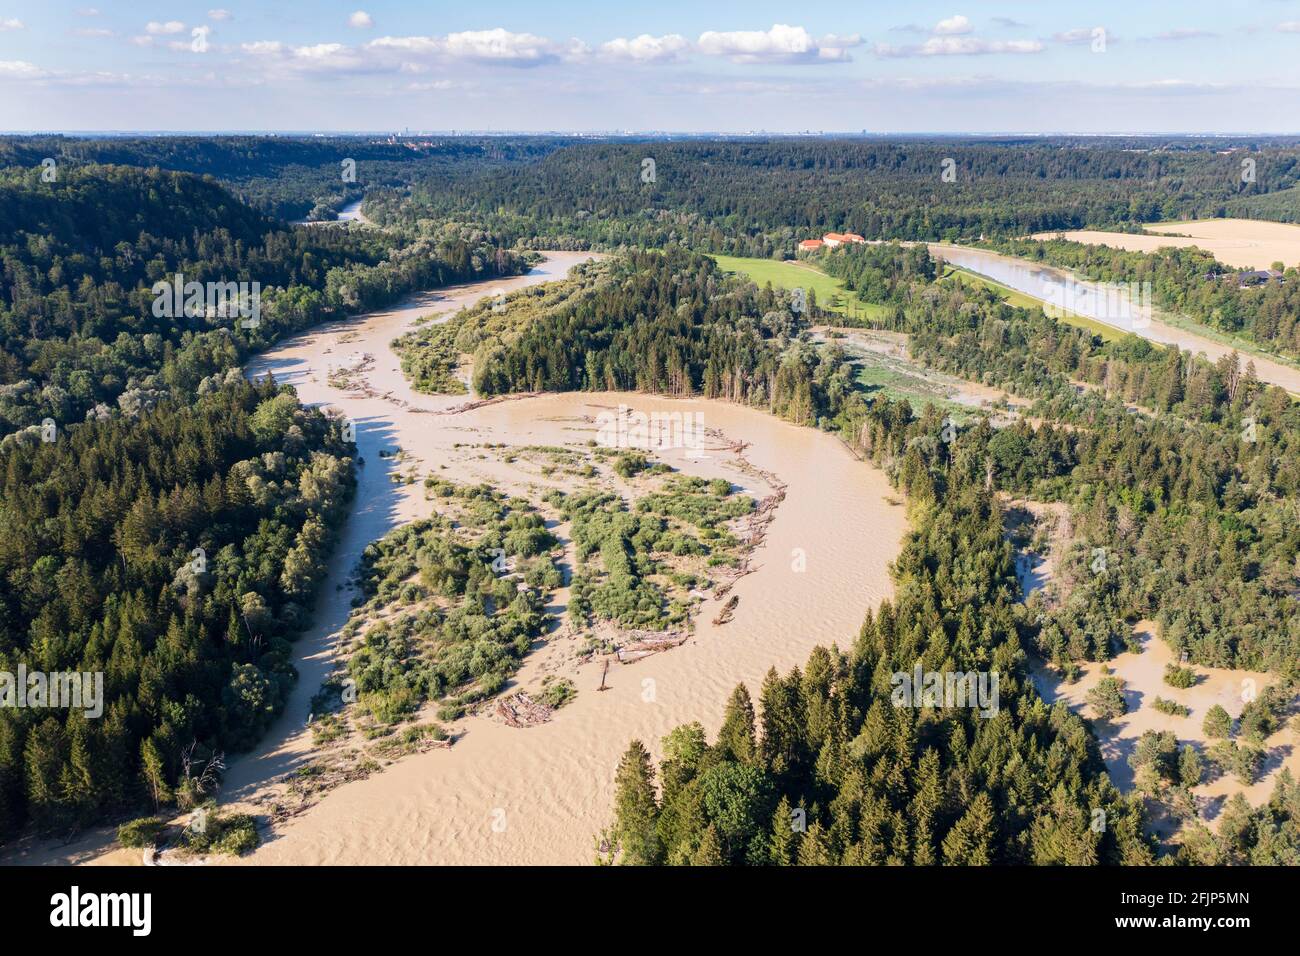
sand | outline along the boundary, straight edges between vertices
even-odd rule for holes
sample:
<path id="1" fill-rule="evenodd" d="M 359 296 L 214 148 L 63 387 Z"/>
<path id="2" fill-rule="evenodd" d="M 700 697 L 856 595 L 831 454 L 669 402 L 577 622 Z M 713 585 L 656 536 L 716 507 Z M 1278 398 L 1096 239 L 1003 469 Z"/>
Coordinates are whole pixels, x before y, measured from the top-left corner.
<path id="1" fill-rule="evenodd" d="M 1149 253 L 1167 246 L 1187 247 L 1195 246 L 1214 255 L 1219 261 L 1236 268 L 1267 269 L 1280 260 L 1288 267 L 1300 264 L 1300 226 L 1259 220 L 1233 219 L 1212 219 L 1186 222 L 1166 222 L 1146 224 L 1145 229 L 1163 236 L 1137 235 L 1094 230 L 1075 230 L 1062 233 L 1067 240 Z M 1061 233 L 1041 232 L 1031 238 L 1042 240 L 1055 238 Z"/>
<path id="2" fill-rule="evenodd" d="M 1300 738 L 1289 721 L 1267 739 L 1264 769 L 1254 784 L 1244 787 L 1233 774 L 1214 776 L 1205 750 L 1214 742 L 1203 733 L 1202 724 L 1209 709 L 1218 703 L 1236 720 L 1245 706 L 1244 688 L 1260 693 L 1278 679 L 1265 673 L 1187 664 L 1200 678 L 1194 686 L 1181 690 L 1163 682 L 1164 667 L 1175 660 L 1171 647 L 1156 637 L 1156 625 L 1142 620 L 1133 629 L 1143 649 L 1141 653 L 1123 652 L 1107 664 L 1127 685 L 1124 692 L 1129 712 L 1113 721 L 1098 721 L 1086 701 L 1086 695 L 1104 675 L 1100 662 L 1084 663 L 1082 677 L 1073 684 L 1063 682 L 1050 668 L 1038 663 L 1032 672 L 1036 687 L 1049 703 L 1062 698 L 1072 708 L 1092 720 L 1112 782 L 1124 792 L 1134 788 L 1134 773 L 1128 761 L 1144 731 L 1173 731 L 1180 745 L 1191 743 L 1205 758 L 1207 782 L 1193 788 L 1203 821 L 1215 821 L 1228 797 L 1241 792 L 1254 807 L 1266 803 L 1284 766 L 1296 777 L 1300 777 Z M 1191 710 L 1187 717 L 1161 713 L 1153 705 L 1157 696 L 1180 703 Z M 1152 814 L 1158 830 L 1160 814 Z M 1166 821 L 1163 835 L 1169 835 Z"/>
<path id="3" fill-rule="evenodd" d="M 595 838 L 611 816 L 614 768 L 632 738 L 641 738 L 657 755 L 661 737 L 680 723 L 698 720 L 712 733 L 719 727 L 726 698 L 737 682 L 747 682 L 755 696 L 766 670 L 801 665 L 816 644 L 851 645 L 866 613 L 893 592 L 888 570 L 906 529 L 905 515 L 883 473 L 857 460 L 833 435 L 791 425 L 759 411 L 723 403 L 607 393 L 559 394 L 487 405 L 457 414 L 437 414 L 467 403 L 466 397 L 427 396 L 410 389 L 388 344 L 423 315 L 457 309 L 486 296 L 561 277 L 586 254 L 549 252 L 547 262 L 528 276 L 424 294 L 398 308 L 311 330 L 256 359 L 246 371 L 293 383 L 304 402 L 334 405 L 356 423 L 360 468 L 358 496 L 323 585 L 314 628 L 295 645 L 300 678 L 288 705 L 257 751 L 230 761 L 221 803 L 244 809 L 274 791 L 276 779 L 309 761 L 314 751 L 306 725 L 311 698 L 331 669 L 337 631 L 347 619 L 352 592 L 342 588 L 366 543 L 430 511 L 421 484 L 396 485 L 389 474 L 411 469 L 456 481 L 487 481 L 506 491 L 534 495 L 565 484 L 561 472 L 547 480 L 522 456 L 514 463 L 471 446 L 476 443 L 556 445 L 595 438 L 594 416 L 623 402 L 639 411 L 702 412 L 705 427 L 752 444 L 743 454 L 756 467 L 775 474 L 789 488 L 755 557 L 756 572 L 740 579 L 731 593 L 741 598 L 730 624 L 711 624 L 721 603 L 709 600 L 699 613 L 695 635 L 681 647 L 608 671 L 609 691 L 597 693 L 601 672 L 596 664 L 577 669 L 578 697 L 541 726 L 514 729 L 483 715 L 462 721 L 463 735 L 452 748 L 409 755 L 367 779 L 339 787 L 310 809 L 275 828 L 268 841 L 242 864 L 585 864 L 595 859 Z M 109 851 L 110 830 L 98 830 L 67 846 L 35 848 L 20 857 L 29 861 L 139 862 L 139 854 Z M 770 490 L 762 480 L 738 472 L 732 455 L 716 453 L 700 461 L 687 451 L 664 451 L 657 456 L 691 474 L 727 477 L 744 492 L 760 498 Z M 363 365 L 370 366 L 352 379 L 359 387 L 347 392 L 329 384 L 330 370 Z M 523 687 L 536 678 L 541 654 L 529 656 L 514 683 Z M 401 446 L 408 457 L 399 463 L 378 453 Z"/>

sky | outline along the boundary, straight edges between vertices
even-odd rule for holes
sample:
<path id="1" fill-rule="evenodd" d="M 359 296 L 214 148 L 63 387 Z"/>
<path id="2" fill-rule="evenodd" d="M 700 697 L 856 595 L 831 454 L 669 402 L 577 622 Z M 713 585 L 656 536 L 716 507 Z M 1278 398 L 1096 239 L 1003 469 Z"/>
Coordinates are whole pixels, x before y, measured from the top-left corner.
<path id="1" fill-rule="evenodd" d="M 1062 0 L 941 0 L 829 2 L 617 2 L 381 0 L 251 2 L 0 0 L 0 131 L 473 131 L 871 133 L 967 132 L 1112 133 L 1153 132 L 1300 133 L 1300 0 Z"/>

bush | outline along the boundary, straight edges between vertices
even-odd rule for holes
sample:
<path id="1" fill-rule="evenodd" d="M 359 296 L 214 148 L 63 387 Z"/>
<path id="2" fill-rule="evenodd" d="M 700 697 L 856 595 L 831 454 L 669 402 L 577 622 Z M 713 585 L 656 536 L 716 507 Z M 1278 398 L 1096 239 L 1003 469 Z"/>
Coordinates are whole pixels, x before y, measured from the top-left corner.
<path id="1" fill-rule="evenodd" d="M 218 813 L 213 804 L 209 803 L 200 812 L 204 816 L 195 818 L 202 821 L 202 826 L 189 825 L 183 832 L 184 846 L 193 853 L 214 852 L 237 856 L 254 849 L 260 842 L 255 819 L 248 814 L 235 814 L 224 816 Z"/>
<path id="2" fill-rule="evenodd" d="M 1185 689 L 1196 684 L 1197 676 L 1191 668 L 1183 667 L 1172 663 L 1166 665 L 1163 679 L 1166 684 L 1176 688 Z"/>
<path id="3" fill-rule="evenodd" d="M 1127 704 L 1122 693 L 1126 683 L 1118 678 L 1109 676 L 1101 679 L 1096 686 L 1086 695 L 1086 700 L 1095 710 L 1100 719 L 1111 719 L 1124 715 L 1127 711 Z"/>
<path id="4" fill-rule="evenodd" d="M 1154 708 L 1163 713 L 1182 717 L 1186 717 L 1190 715 L 1190 709 L 1187 707 L 1174 701 L 1157 696 L 1153 703 Z"/>
<path id="5" fill-rule="evenodd" d="M 143 817 L 131 821 L 119 827 L 117 834 L 117 839 L 122 846 L 128 848 L 142 848 L 156 844 L 159 836 L 164 826 L 164 822 L 159 817 Z"/>
<path id="6" fill-rule="evenodd" d="M 557 709 L 577 697 L 577 688 L 570 679 L 561 678 L 547 683 L 540 695 L 540 700 L 551 708 Z"/>
<path id="7" fill-rule="evenodd" d="M 613 469 L 621 478 L 629 479 L 647 468 L 649 463 L 645 455 L 635 452 L 626 452 L 621 454 L 616 458 Z"/>
<path id="8" fill-rule="evenodd" d="M 220 834 L 211 845 L 214 851 L 234 856 L 240 856 L 256 848 L 260 842 L 254 817 L 242 814 L 232 816 L 223 820 Z"/>
<path id="9" fill-rule="evenodd" d="M 1207 713 L 1203 723 L 1203 732 L 1210 738 L 1226 739 L 1230 735 L 1232 726 L 1232 719 L 1221 705 L 1215 704 Z"/>

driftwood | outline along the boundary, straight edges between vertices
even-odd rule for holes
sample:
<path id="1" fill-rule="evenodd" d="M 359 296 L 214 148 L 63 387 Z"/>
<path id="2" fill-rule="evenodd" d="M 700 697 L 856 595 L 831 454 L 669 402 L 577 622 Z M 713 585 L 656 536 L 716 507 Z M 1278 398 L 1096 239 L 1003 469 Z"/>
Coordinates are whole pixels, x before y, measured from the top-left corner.
<path id="1" fill-rule="evenodd" d="M 527 392 L 496 396 L 492 398 L 474 400 L 446 409 L 430 413 L 438 415 L 456 415 L 482 407 L 511 401 L 515 401 L 539 397 L 546 393 L 540 392 Z"/>
<path id="2" fill-rule="evenodd" d="M 554 709 L 522 691 L 498 701 L 496 714 L 509 726 L 519 728 L 532 726 L 550 721 Z"/>
<path id="3" fill-rule="evenodd" d="M 357 397 L 374 398 L 381 396 L 370 385 L 364 374 L 375 366 L 375 356 L 368 352 L 363 354 L 359 363 L 351 367 L 338 367 L 331 369 L 327 378 L 329 385 L 340 390 L 347 391 Z"/>
<path id="4" fill-rule="evenodd" d="M 631 639 L 616 648 L 615 653 L 621 663 L 628 664 L 685 643 L 690 635 L 684 631 L 664 632 L 641 631 L 632 631 L 624 635 Z"/>
<path id="5" fill-rule="evenodd" d="M 716 627 L 727 623 L 731 621 L 734 615 L 734 611 L 739 602 L 739 596 L 732 596 L 712 622 Z"/>

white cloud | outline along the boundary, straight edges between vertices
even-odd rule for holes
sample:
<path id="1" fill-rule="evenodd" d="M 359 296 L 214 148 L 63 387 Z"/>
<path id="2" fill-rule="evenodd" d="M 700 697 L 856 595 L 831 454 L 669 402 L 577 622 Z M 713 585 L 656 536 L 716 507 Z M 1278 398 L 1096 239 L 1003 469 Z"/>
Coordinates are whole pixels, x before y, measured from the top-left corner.
<path id="1" fill-rule="evenodd" d="M 949 56 L 963 56 L 1005 54 L 1032 54 L 1041 52 L 1045 47 L 1039 40 L 987 40 L 969 36 L 938 36 L 929 38 L 923 44 L 901 47 L 879 44 L 875 45 L 875 53 L 880 57 Z"/>
<path id="2" fill-rule="evenodd" d="M 526 33 L 515 33 L 499 28 L 483 31 L 466 31 L 448 35 L 445 42 L 447 54 L 456 57 L 486 60 L 513 60 L 538 61 L 554 54 L 552 43 L 545 38 Z"/>
<path id="3" fill-rule="evenodd" d="M 803 27 L 775 24 L 769 31 L 736 31 L 724 32 L 708 31 L 700 35 L 697 45 L 700 51 L 706 54 L 726 57 L 737 63 L 759 63 L 772 62 L 803 63 L 847 61 L 851 59 L 846 50 L 861 44 L 861 39 L 857 34 L 845 37 L 829 35 L 817 40 Z"/>
<path id="4" fill-rule="evenodd" d="M 937 35 L 959 35 L 971 33 L 972 28 L 969 19 L 961 14 L 940 20 L 932 31 Z"/>
<path id="5" fill-rule="evenodd" d="M 30 79 L 45 76 L 46 72 L 34 64 L 24 61 L 6 61 L 0 60 L 0 78 Z"/>
<path id="6" fill-rule="evenodd" d="M 151 21 L 146 24 L 145 29 L 146 33 L 150 35 L 171 35 L 180 33 L 185 30 L 185 23 L 173 20 L 168 22 Z"/>
<path id="7" fill-rule="evenodd" d="M 443 91 L 467 88 L 466 84 L 446 79 L 423 82 L 412 82 L 406 85 L 405 89 L 412 92 Z"/>
<path id="8" fill-rule="evenodd" d="M 1288 21 L 1278 24 L 1276 29 L 1280 32 L 1291 33 L 1300 33 L 1300 21 Z"/>
<path id="9" fill-rule="evenodd" d="M 579 57 L 588 52 L 586 46 L 579 41 L 572 41 L 568 44 L 558 44 L 544 37 L 526 33 L 514 33 L 501 28 L 489 30 L 457 32 L 444 37 L 424 36 L 398 37 L 381 37 L 366 44 L 366 50 L 382 54 L 392 52 L 409 55 L 437 57 L 521 66 L 532 66 L 557 59 L 562 56 Z"/>
<path id="10" fill-rule="evenodd" d="M 323 43 L 311 45 L 294 46 L 278 41 L 264 41 L 243 42 L 239 49 L 275 70 L 322 73 L 337 72 L 366 72 L 368 68 L 365 58 L 355 49 L 340 43 Z"/>
<path id="11" fill-rule="evenodd" d="M 1199 38 L 1217 37 L 1219 34 L 1209 31 L 1193 28 L 1178 28 L 1162 32 L 1146 38 L 1163 41 L 1174 41 Z"/>
<path id="12" fill-rule="evenodd" d="M 233 19 L 233 14 L 228 10 L 221 8 L 209 10 L 207 14 L 209 18 L 214 21 L 227 21 Z"/>
<path id="13" fill-rule="evenodd" d="M 368 12 L 358 10 L 350 15 L 348 19 L 348 25 L 353 28 L 358 29 L 367 29 L 373 27 L 374 21 Z"/>
<path id="14" fill-rule="evenodd" d="M 294 55 L 301 58 L 316 60 L 321 60 L 336 56 L 347 49 L 343 44 L 335 43 L 322 43 L 314 45 L 297 47 L 293 49 Z"/>
<path id="15" fill-rule="evenodd" d="M 678 60 L 690 47 L 690 42 L 680 35 L 673 34 L 655 37 L 645 33 L 634 38 L 617 38 L 604 43 L 599 48 L 602 55 L 610 58 L 643 62 Z"/>
<path id="16" fill-rule="evenodd" d="M 1094 27 L 1092 28 L 1077 28 L 1057 33 L 1053 35 L 1052 39 L 1059 43 L 1068 44 L 1084 44 L 1092 42 L 1095 35 L 1102 36 L 1109 42 L 1113 42 L 1117 39 L 1102 27 Z"/>
<path id="17" fill-rule="evenodd" d="M 430 55 L 438 53 L 442 48 L 442 42 L 439 38 L 431 37 L 382 37 L 367 43 L 366 48 L 372 50 L 390 50 L 406 52 L 419 55 L 424 54 Z"/>
<path id="18" fill-rule="evenodd" d="M 0 19 L 0 32 L 21 30 L 25 28 L 24 22 L 16 18 L 8 18 L 6 19 Z"/>

